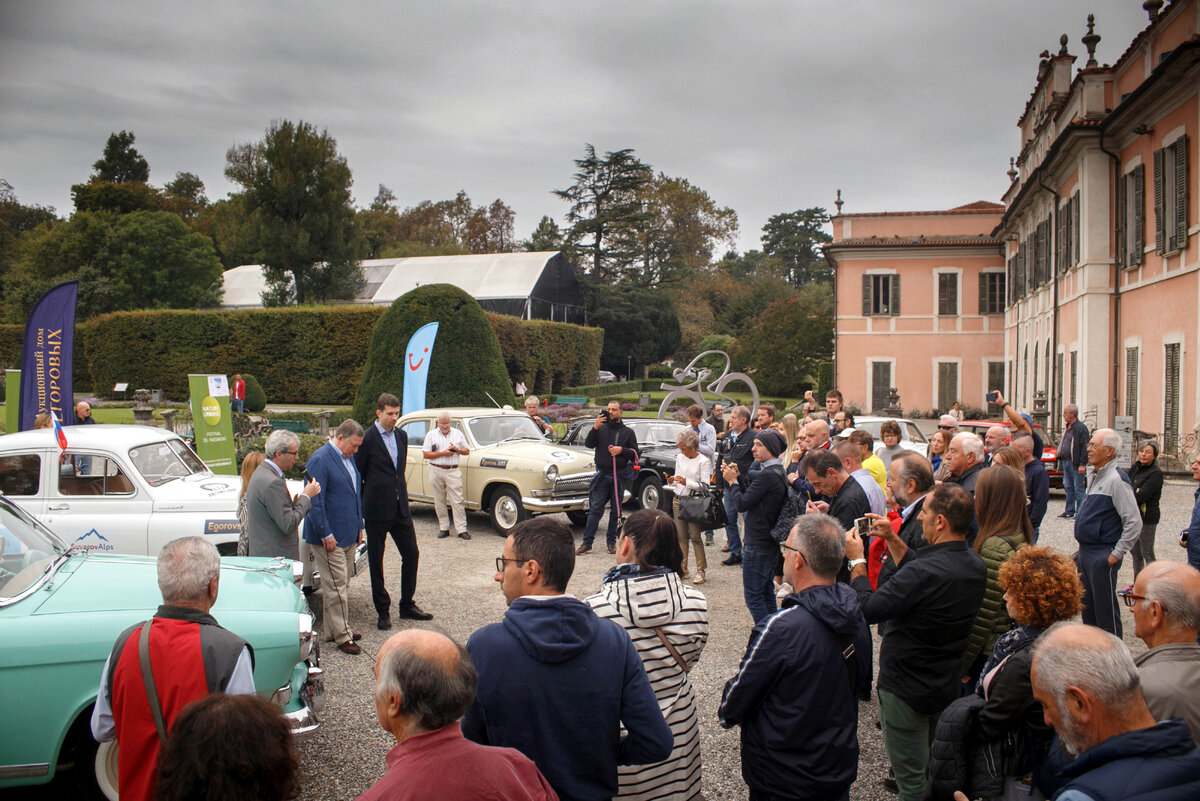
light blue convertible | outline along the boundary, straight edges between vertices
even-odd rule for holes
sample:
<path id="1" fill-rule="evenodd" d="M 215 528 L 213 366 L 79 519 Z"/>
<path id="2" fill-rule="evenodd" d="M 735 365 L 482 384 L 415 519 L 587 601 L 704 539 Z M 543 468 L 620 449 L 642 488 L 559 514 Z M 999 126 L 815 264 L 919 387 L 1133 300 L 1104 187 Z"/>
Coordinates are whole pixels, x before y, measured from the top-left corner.
<path id="1" fill-rule="evenodd" d="M 65 546 L 62 540 L 7 499 L 0 497 L 0 736 L 0 787 L 51 782 L 59 770 L 86 796 L 98 790 L 116 799 L 116 748 L 110 742 L 98 747 L 90 734 L 89 721 L 102 667 L 118 634 L 128 626 L 150 617 L 161 602 L 154 558 L 100 553 Z M 255 652 L 254 679 L 260 695 L 279 703 L 297 736 L 316 730 L 323 697 L 317 642 L 304 598 L 294 582 L 294 564 L 290 560 L 258 558 L 223 558 L 218 600 L 211 612 L 223 626 L 250 642 Z"/>

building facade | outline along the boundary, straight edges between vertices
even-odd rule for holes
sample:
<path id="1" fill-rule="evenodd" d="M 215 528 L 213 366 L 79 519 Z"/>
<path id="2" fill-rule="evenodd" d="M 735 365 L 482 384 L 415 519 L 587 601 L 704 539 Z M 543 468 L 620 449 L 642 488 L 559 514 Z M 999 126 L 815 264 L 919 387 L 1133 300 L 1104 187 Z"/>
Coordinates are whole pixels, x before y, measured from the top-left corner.
<path id="1" fill-rule="evenodd" d="M 992 235 L 1005 207 L 982 201 L 943 211 L 839 214 L 832 218 L 833 240 L 824 250 L 834 272 L 835 341 L 834 382 L 849 403 L 869 412 L 883 412 L 891 388 L 895 388 L 905 409 L 924 411 L 949 408 L 956 400 L 964 406 L 982 406 L 987 390 L 1003 386 L 1005 267 L 998 241 Z"/>

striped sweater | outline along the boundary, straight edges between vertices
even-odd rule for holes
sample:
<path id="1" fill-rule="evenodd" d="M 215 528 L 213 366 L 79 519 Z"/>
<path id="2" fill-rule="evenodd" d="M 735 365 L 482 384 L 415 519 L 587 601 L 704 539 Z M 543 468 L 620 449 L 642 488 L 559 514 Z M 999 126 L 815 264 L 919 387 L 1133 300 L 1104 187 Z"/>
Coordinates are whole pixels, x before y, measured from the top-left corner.
<path id="1" fill-rule="evenodd" d="M 620 799 L 691 799 L 700 797 L 701 770 L 699 729 L 694 692 L 687 675 L 655 632 L 659 627 L 690 669 L 698 660 L 708 637 L 707 602 L 701 591 L 685 584 L 675 572 L 617 579 L 604 584 L 599 593 L 585 599 L 599 617 L 612 620 L 625 628 L 641 658 L 665 719 L 673 733 L 674 747 L 669 758 L 662 763 L 619 767 Z"/>

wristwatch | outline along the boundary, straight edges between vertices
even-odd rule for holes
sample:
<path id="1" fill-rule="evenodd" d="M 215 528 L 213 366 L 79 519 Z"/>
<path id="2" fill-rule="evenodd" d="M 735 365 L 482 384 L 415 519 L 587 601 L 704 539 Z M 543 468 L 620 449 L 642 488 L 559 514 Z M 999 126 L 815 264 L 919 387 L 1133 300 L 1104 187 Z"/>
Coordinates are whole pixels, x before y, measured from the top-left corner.
<path id="1" fill-rule="evenodd" d="M 852 570 L 859 565 L 865 565 L 867 560 L 864 558 L 859 558 L 855 559 L 849 560 L 849 569 Z"/>

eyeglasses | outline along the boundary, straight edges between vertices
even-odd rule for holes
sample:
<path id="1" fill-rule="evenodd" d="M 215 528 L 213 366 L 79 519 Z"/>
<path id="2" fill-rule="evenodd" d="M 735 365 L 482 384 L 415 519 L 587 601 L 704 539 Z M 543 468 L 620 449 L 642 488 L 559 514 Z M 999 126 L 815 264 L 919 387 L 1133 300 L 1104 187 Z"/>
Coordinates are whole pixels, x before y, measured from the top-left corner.
<path id="1" fill-rule="evenodd" d="M 505 569 L 505 562 L 512 562 L 519 565 L 529 561 L 529 559 L 506 558 L 501 556 L 496 558 L 496 572 L 502 573 Z"/>
<path id="2" fill-rule="evenodd" d="M 1121 597 L 1127 607 L 1132 608 L 1137 600 L 1144 600 L 1142 601 L 1150 600 L 1145 596 L 1137 595 L 1129 591 L 1118 591 L 1118 596 Z"/>
<path id="3" fill-rule="evenodd" d="M 284 452 L 288 455 L 295 456 L 293 457 L 298 456 L 299 452 L 298 448 L 297 450 L 291 450 Z"/>
<path id="4" fill-rule="evenodd" d="M 807 558 L 805 554 L 799 549 L 786 544 L 787 543 L 780 543 L 782 547 L 790 551 L 792 551 L 800 555 L 804 560 L 807 564 Z"/>
<path id="5" fill-rule="evenodd" d="M 948 430 L 953 430 L 956 428 L 953 426 L 943 425 L 939 425 L 938 428 L 939 430 L 943 430 L 950 431 Z"/>

